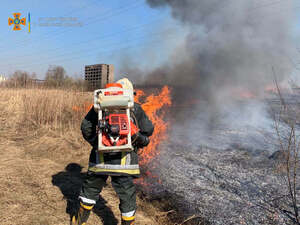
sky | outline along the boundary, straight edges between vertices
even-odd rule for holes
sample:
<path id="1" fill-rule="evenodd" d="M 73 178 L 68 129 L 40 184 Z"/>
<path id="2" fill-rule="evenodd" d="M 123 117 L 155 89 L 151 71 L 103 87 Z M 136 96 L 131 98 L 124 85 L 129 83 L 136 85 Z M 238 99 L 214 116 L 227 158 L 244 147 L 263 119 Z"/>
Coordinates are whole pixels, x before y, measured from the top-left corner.
<path id="1" fill-rule="evenodd" d="M 150 58 L 152 65 L 162 63 L 169 51 L 162 42 L 161 35 L 166 36 L 166 41 L 174 41 L 179 36 L 174 34 L 180 30 L 180 26 L 171 17 L 168 8 L 159 10 L 150 8 L 143 0 L 72 0 L 61 1 L 57 0 L 22 0 L 13 4 L 7 0 L 1 0 L 0 15 L 0 53 L 0 74 L 7 77 L 17 70 L 22 70 L 30 73 L 35 72 L 38 78 L 42 79 L 50 65 L 59 65 L 64 67 L 68 75 L 76 77 L 82 76 L 84 72 L 84 66 L 97 63 L 114 64 L 116 69 L 116 73 L 122 73 L 121 68 L 122 61 L 126 55 L 132 58 L 144 51 L 146 56 L 148 48 L 156 47 L 160 53 Z M 8 17 L 14 18 L 12 13 L 21 13 L 21 18 L 26 17 L 27 21 L 26 26 L 21 25 L 22 30 L 14 31 L 13 26 L 8 26 Z M 146 61 L 137 60 L 131 63 L 141 63 L 148 64 L 149 54 Z M 30 12 L 30 32 L 29 34 L 28 17 Z"/>
<path id="2" fill-rule="evenodd" d="M 154 67 L 164 62 L 172 52 L 172 43 L 179 43 L 183 41 L 186 33 L 183 27 L 172 16 L 168 7 L 158 9 L 149 7 L 144 0 L 56 0 L 25 0 L 12 2 L 8 0 L 1 0 L 0 15 L 0 74 L 9 77 L 15 70 L 21 70 L 36 74 L 38 78 L 43 79 L 50 65 L 56 65 L 63 66 L 69 76 L 83 77 L 85 65 L 102 63 L 115 65 L 116 77 L 120 77 L 124 63 L 137 63 L 144 67 Z M 13 18 L 13 13 L 21 13 L 21 18 L 26 17 L 27 23 L 25 27 L 21 25 L 22 30 L 14 31 L 13 26 L 8 26 L 8 17 Z M 299 36 L 299 23 L 294 27 L 296 41 Z M 28 12 L 31 17 L 31 33 L 28 32 Z M 300 13 L 298 17 L 300 22 Z"/>

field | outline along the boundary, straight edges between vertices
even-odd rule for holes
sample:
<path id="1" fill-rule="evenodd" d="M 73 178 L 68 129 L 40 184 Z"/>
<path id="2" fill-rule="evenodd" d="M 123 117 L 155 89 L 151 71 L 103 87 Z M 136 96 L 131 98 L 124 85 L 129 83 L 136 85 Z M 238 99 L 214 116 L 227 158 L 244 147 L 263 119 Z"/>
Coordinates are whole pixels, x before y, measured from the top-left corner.
<path id="1" fill-rule="evenodd" d="M 9 89 L 1 88 L 0 93 L 0 148 L 1 152 L 0 163 L 0 197 L 1 201 L 0 210 L 0 217 L 1 225 L 32 225 L 69 224 L 70 214 L 74 208 L 80 187 L 87 168 L 90 146 L 83 140 L 80 130 L 80 123 L 85 113 L 85 108 L 92 98 L 91 93 L 56 90 L 22 89 Z M 120 213 L 118 207 L 118 199 L 109 182 L 100 195 L 102 196 L 89 220 L 89 224 L 120 224 Z M 138 198 L 138 205 L 137 218 L 138 224 L 145 225 L 169 224 L 164 212 L 145 200 Z"/>

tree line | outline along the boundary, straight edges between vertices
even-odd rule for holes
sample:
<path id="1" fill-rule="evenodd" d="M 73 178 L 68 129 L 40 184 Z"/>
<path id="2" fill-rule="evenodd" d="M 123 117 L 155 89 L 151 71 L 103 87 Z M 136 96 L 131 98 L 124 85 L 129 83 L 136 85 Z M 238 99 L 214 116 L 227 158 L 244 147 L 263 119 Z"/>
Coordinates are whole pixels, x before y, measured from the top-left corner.
<path id="1" fill-rule="evenodd" d="M 47 88 L 55 88 L 70 89 L 75 88 L 86 89 L 87 85 L 83 78 L 75 78 L 68 75 L 65 70 L 62 66 L 49 66 L 49 67 L 43 79 L 38 79 L 36 73 L 30 73 L 26 71 L 17 70 L 4 82 L 2 82 L 1 86 L 9 87 L 22 88 L 42 87 Z"/>

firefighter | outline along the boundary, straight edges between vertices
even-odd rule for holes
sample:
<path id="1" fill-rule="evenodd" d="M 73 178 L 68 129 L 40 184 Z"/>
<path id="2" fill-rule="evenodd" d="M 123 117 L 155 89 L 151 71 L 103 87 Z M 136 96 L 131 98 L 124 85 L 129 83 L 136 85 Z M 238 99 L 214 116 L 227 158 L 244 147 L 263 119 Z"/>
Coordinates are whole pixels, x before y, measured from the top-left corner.
<path id="1" fill-rule="evenodd" d="M 122 225 L 129 225 L 134 224 L 136 209 L 136 188 L 133 182 L 133 179 L 138 177 L 140 173 L 138 162 L 138 150 L 148 145 L 149 143 L 149 138 L 152 134 L 154 129 L 153 125 L 141 107 L 138 103 L 134 103 L 134 107 L 131 111 L 132 118 L 136 121 L 139 132 L 131 139 L 135 140 L 134 144 L 134 151 L 128 152 L 106 153 L 95 153 L 98 145 L 97 125 L 98 121 L 98 115 L 93 108 L 89 111 L 83 120 L 81 125 L 81 129 L 84 139 L 92 145 L 89 161 L 89 165 L 87 175 L 83 183 L 79 197 L 80 203 L 80 207 L 77 213 L 71 218 L 71 225 L 85 225 L 88 219 L 90 212 L 95 204 L 103 187 L 105 186 L 108 176 L 111 176 L 111 183 L 120 200 L 119 208 L 121 212 Z M 133 90 L 133 85 L 126 77 L 116 82 L 121 84 L 123 88 Z"/>

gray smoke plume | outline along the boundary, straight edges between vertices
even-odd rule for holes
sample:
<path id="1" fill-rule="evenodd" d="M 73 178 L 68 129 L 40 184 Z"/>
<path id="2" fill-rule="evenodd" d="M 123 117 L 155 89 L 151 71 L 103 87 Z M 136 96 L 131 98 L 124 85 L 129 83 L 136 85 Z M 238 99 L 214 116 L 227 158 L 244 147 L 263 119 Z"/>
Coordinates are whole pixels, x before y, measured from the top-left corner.
<path id="1" fill-rule="evenodd" d="M 269 155 L 276 151 L 276 138 L 274 139 L 273 121 L 269 115 L 265 99 L 260 98 L 238 101 L 233 97 L 234 93 L 238 95 L 245 91 L 251 92 L 256 96 L 264 93 L 265 85 L 272 85 L 274 79 L 271 67 L 275 68 L 278 82 L 282 81 L 290 75 L 293 69 L 290 59 L 295 46 L 292 39 L 293 12 L 294 0 L 145 0 L 152 8 L 168 7 L 174 19 L 178 21 L 187 33 L 184 41 L 174 45 L 172 54 L 165 63 L 151 70 L 131 67 L 127 68 L 134 77 L 143 77 L 144 84 L 162 85 L 167 84 L 172 86 L 175 117 L 170 116 L 173 122 L 169 134 L 169 140 L 160 145 L 159 172 L 164 188 L 173 196 L 187 203 L 186 207 L 210 220 L 212 224 L 272 224 L 265 222 L 267 210 L 252 206 L 260 205 L 260 190 L 267 188 L 263 196 L 275 197 L 266 193 L 271 189 L 275 193 L 283 191 L 276 176 L 270 174 L 272 170 Z M 287 224 L 279 220 L 276 224 Z M 247 209 L 243 213 L 239 209 Z M 272 176 L 272 180 L 266 180 Z M 265 179 L 267 184 L 263 184 Z"/>
<path id="2" fill-rule="evenodd" d="M 274 79 L 271 67 L 275 68 L 278 82 L 282 81 L 290 75 L 293 69 L 290 59 L 295 48 L 292 38 L 293 13 L 294 1 L 289 0 L 146 0 L 150 7 L 157 8 L 168 7 L 174 19 L 178 21 L 187 33 L 185 41 L 173 46 L 174 51 L 166 62 L 150 71 L 142 68 L 130 68 L 131 74 L 137 77 L 143 74 L 145 84 L 161 85 L 166 84 L 173 86 L 173 101 L 175 105 L 182 102 L 197 102 L 184 107 L 176 107 L 171 111 L 177 112 L 175 121 L 172 125 L 168 141 L 160 146 L 161 150 L 159 171 L 164 188 L 177 198 L 182 198 L 187 204 L 186 208 L 191 208 L 196 213 L 202 214 L 214 224 L 243 224 L 240 221 L 241 215 L 248 224 L 259 224 L 266 219 L 266 211 L 254 207 L 244 212 L 238 211 L 260 202 L 259 191 L 263 186 L 259 178 L 264 176 L 269 177 L 271 169 L 271 162 L 267 156 L 276 150 L 274 138 L 273 122 L 269 115 L 265 101 L 258 98 L 251 100 L 236 101 L 233 97 L 234 93 L 239 94 L 244 91 L 249 91 L 256 96 L 264 93 L 265 85 L 272 85 Z M 277 190 L 278 184 L 277 178 L 275 174 L 272 181 L 266 181 L 268 185 L 268 190 Z M 208 171 L 215 175 L 220 171 L 216 177 L 208 175 Z M 232 193 L 238 193 L 236 197 L 232 197 Z M 286 224 L 281 221 L 273 224 Z M 235 161 L 237 155 L 243 156 Z M 236 185 L 237 179 L 241 183 Z"/>
<path id="3" fill-rule="evenodd" d="M 188 29 L 188 34 L 183 46 L 174 46 L 174 52 L 166 64 L 149 72 L 146 77 L 147 83 L 160 84 L 164 83 L 177 86 L 190 86 L 197 89 L 198 94 L 210 98 L 218 97 L 230 89 L 238 87 L 257 92 L 261 90 L 267 84 L 272 83 L 273 79 L 270 67 L 275 66 L 280 79 L 291 73 L 291 65 L 288 59 L 293 49 L 291 35 L 293 0 L 282 1 L 222 0 L 146 0 L 149 5 L 156 8 L 169 7 L 173 17 L 181 22 L 182 26 Z"/>

